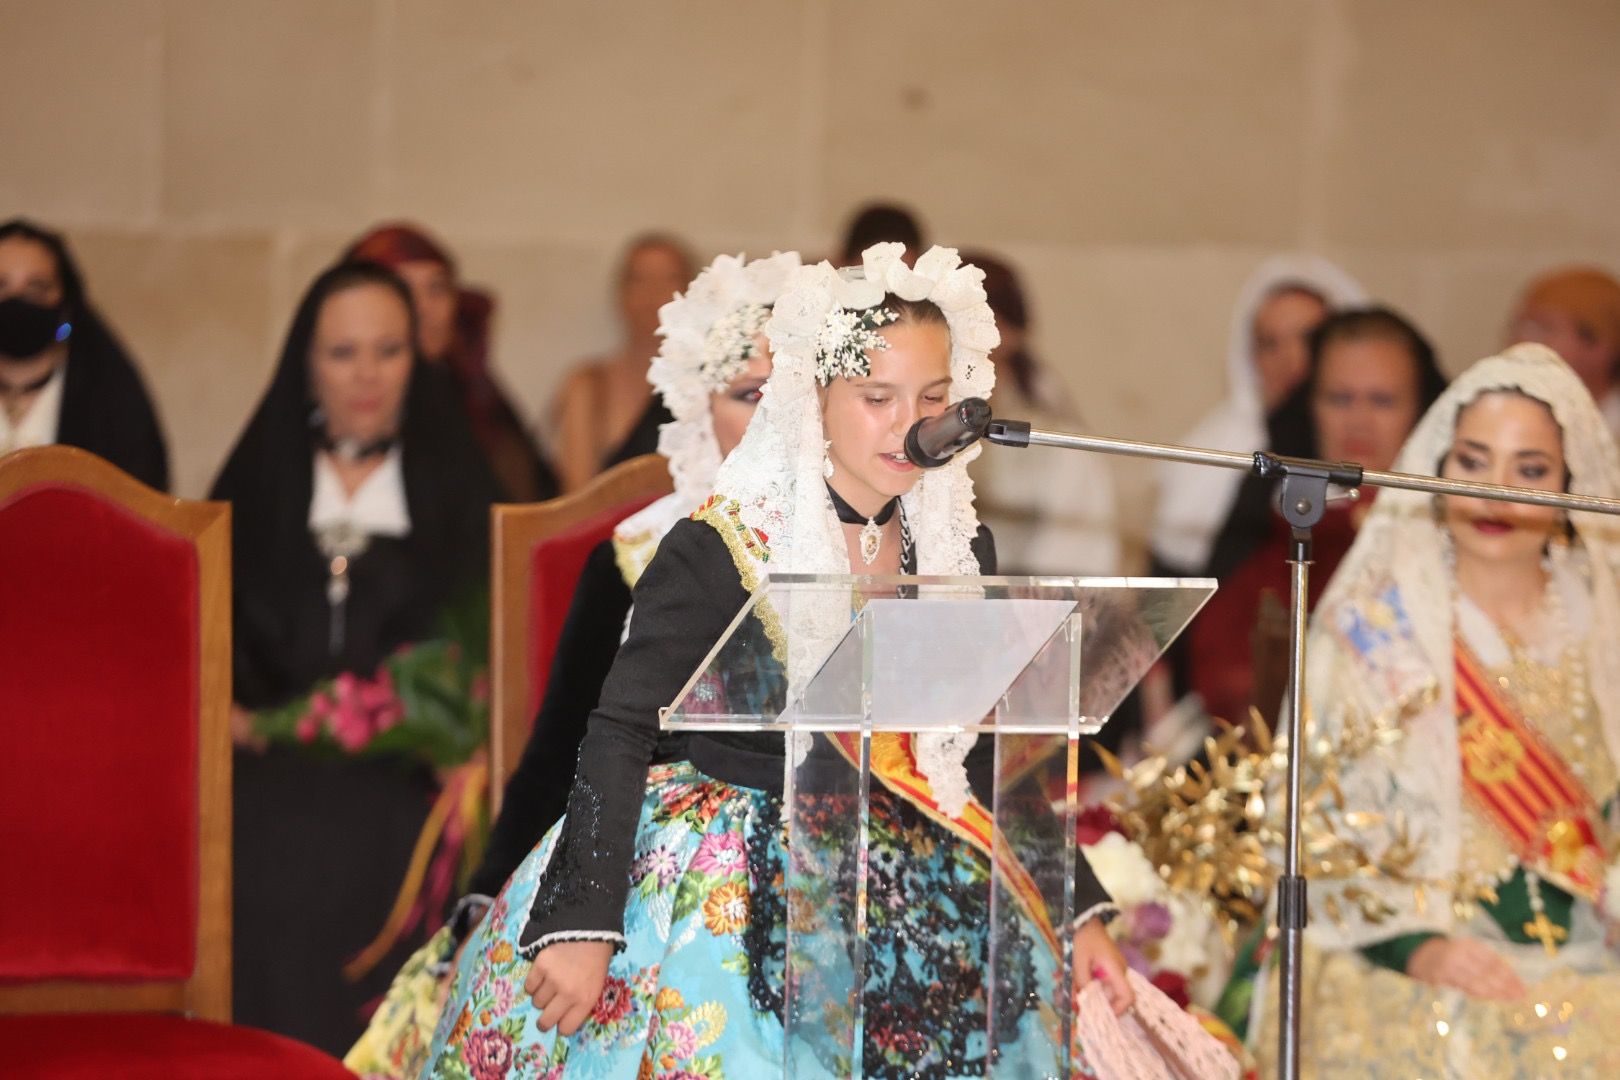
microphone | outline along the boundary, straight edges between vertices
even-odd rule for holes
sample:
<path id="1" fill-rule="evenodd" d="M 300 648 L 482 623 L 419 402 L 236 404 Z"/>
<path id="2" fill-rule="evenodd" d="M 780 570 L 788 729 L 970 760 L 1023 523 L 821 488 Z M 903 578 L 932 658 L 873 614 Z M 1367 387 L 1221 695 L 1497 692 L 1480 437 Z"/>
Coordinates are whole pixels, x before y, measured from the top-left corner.
<path id="1" fill-rule="evenodd" d="M 920 420 L 909 429 L 904 442 L 904 452 L 909 461 L 924 469 L 941 467 L 957 454 L 984 436 L 992 418 L 989 404 L 982 398 L 966 398 L 956 403 L 940 414 Z"/>

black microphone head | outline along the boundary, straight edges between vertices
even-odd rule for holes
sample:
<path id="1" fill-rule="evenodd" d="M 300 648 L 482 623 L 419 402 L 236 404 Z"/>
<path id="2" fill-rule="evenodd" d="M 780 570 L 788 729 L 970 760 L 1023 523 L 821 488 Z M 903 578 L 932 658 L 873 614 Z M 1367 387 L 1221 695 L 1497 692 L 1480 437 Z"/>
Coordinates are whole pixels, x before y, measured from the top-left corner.
<path id="1" fill-rule="evenodd" d="M 992 418 L 990 407 L 983 398 L 967 398 L 954 404 L 944 412 L 917 422 L 906 433 L 904 452 L 910 461 L 922 468 L 937 468 L 983 436 Z"/>

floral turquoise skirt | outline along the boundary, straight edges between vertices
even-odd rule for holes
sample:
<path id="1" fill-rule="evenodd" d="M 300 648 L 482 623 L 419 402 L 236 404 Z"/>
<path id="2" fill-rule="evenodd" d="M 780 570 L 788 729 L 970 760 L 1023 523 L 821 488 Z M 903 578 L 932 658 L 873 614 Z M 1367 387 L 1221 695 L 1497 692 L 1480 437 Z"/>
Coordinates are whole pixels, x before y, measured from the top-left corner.
<path id="1" fill-rule="evenodd" d="M 537 1029 L 538 1011 L 522 988 L 528 965 L 516 946 L 561 828 L 554 828 L 514 875 L 464 949 L 422 1076 L 459 1080 L 754 1080 L 783 1074 L 782 988 L 786 929 L 782 884 L 785 861 L 780 803 L 768 794 L 707 778 L 685 762 L 650 769 L 624 921 L 626 945 L 613 959 L 602 998 L 585 1024 L 570 1038 Z M 984 1075 L 989 1041 L 982 973 L 988 945 L 987 862 L 976 850 L 950 836 L 902 800 L 874 793 L 870 818 L 866 969 L 862 1055 L 864 1076 L 943 1080 Z M 1002 964 L 1002 993 L 1027 994 L 1052 970 L 1026 944 L 1017 963 Z M 997 1034 L 1000 1047 L 1014 1045 L 1022 1026 L 1037 1022 L 1033 1010 Z M 831 1051 L 823 1065 L 827 1076 L 848 1075 L 850 1062 Z M 834 978 L 846 958 L 830 955 L 811 975 Z M 1030 1059 L 1028 1075 L 1049 1075 L 1050 1062 Z M 828 823 L 851 821 L 844 807 L 829 807 Z"/>

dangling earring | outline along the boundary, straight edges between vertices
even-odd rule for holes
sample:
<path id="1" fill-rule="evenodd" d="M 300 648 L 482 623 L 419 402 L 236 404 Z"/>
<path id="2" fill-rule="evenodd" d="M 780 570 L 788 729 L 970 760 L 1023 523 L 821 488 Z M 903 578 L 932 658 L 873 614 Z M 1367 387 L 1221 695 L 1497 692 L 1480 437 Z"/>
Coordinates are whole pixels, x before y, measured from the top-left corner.
<path id="1" fill-rule="evenodd" d="M 824 444 L 824 460 L 823 473 L 825 478 L 829 480 L 833 477 L 835 471 L 833 462 L 830 455 L 830 449 L 832 445 L 831 440 L 826 440 Z"/>

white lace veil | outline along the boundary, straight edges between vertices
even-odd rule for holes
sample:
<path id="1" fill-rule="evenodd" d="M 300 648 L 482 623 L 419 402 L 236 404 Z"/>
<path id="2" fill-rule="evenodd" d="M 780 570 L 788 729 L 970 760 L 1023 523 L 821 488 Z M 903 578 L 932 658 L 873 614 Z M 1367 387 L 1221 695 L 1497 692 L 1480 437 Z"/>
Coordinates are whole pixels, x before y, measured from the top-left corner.
<path id="1" fill-rule="evenodd" d="M 734 550 L 745 585 L 752 590 L 767 572 L 851 574 L 847 549 L 827 491 L 823 472 L 825 445 L 816 374 L 818 339 L 832 314 L 869 309 L 891 295 L 910 301 L 931 300 L 946 315 L 951 343 L 951 400 L 989 396 L 995 381 L 988 353 L 1000 341 L 977 267 L 962 264 L 955 249 L 933 247 L 909 267 L 902 261 L 904 245 L 884 242 L 865 250 L 861 269 L 841 272 L 826 262 L 800 268 L 776 304 L 766 328 L 775 362 L 759 408 L 738 448 L 722 465 L 714 486 L 719 497 L 737 503 L 741 523 L 766 538 L 766 545 Z M 902 499 L 902 512 L 914 539 L 918 573 L 929 575 L 978 575 L 979 568 L 971 546 L 978 527 L 967 464 L 980 450 L 974 446 L 943 467 L 926 472 Z M 789 683 L 807 677 L 849 625 L 849 609 L 816 611 L 796 603 L 787 623 Z M 965 778 L 957 774 L 970 739 L 946 745 L 934 739 L 919 745 L 919 763 L 943 803 L 965 798 Z M 948 769 L 940 754 L 955 762 Z"/>
<path id="2" fill-rule="evenodd" d="M 668 461 L 675 491 L 624 520 L 614 531 L 619 538 L 661 537 L 676 521 L 689 514 L 711 493 L 722 457 L 712 424 L 711 397 L 733 377 L 727 367 L 740 361 L 732 355 L 716 366 L 711 335 L 718 323 L 747 307 L 764 308 L 774 303 L 801 264 L 797 252 L 778 253 L 748 262 L 741 256 L 722 255 L 696 277 L 686 291 L 660 308 L 661 346 L 650 367 L 648 378 L 674 418 L 660 428 L 658 450 Z"/>
<path id="3" fill-rule="evenodd" d="M 1315 611 L 1310 632 L 1307 689 L 1315 736 L 1337 746 L 1349 729 L 1379 715 L 1400 717 L 1401 738 L 1344 766 L 1342 785 L 1348 809 L 1378 812 L 1379 822 L 1360 831 L 1371 854 L 1387 850 L 1402 828 L 1418 848 L 1411 878 L 1450 883 L 1458 870 L 1462 798 L 1453 688 L 1454 646 L 1453 575 L 1431 497 L 1422 493 L 1383 489 Z M 1451 446 L 1459 410 L 1491 390 L 1514 390 L 1548 405 L 1560 426 L 1572 493 L 1610 498 L 1620 497 L 1620 464 L 1612 437 L 1579 379 L 1550 349 L 1523 343 L 1473 365 L 1428 409 L 1394 464 L 1397 471 L 1434 476 Z M 1620 519 L 1575 511 L 1571 545 L 1553 544 L 1555 575 L 1574 574 L 1591 595 L 1591 621 L 1585 645 L 1592 696 L 1611 756 L 1620 759 L 1620 594 L 1616 587 L 1616 559 L 1620 552 Z M 1449 887 L 1430 888 L 1420 900 L 1411 886 L 1389 881 L 1311 882 L 1311 939 L 1328 947 L 1353 948 L 1415 930 L 1451 931 L 1458 917 Z M 1355 888 L 1377 896 L 1395 912 L 1376 922 L 1359 917 Z"/>

